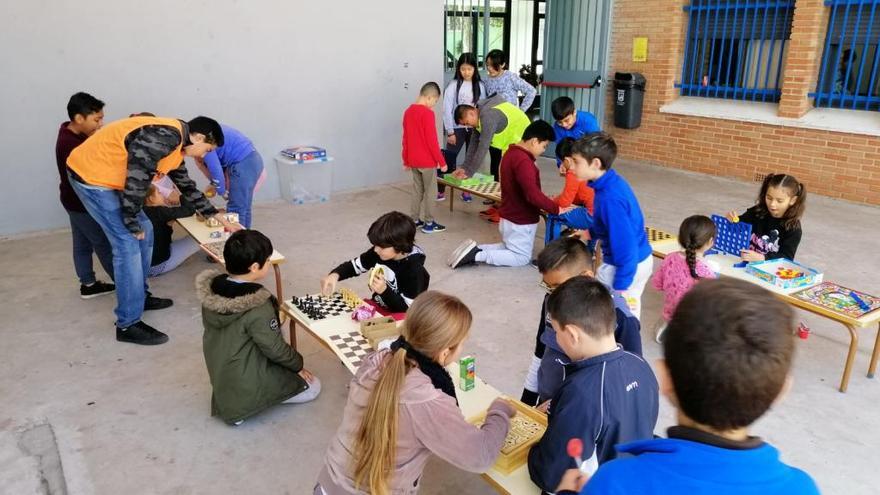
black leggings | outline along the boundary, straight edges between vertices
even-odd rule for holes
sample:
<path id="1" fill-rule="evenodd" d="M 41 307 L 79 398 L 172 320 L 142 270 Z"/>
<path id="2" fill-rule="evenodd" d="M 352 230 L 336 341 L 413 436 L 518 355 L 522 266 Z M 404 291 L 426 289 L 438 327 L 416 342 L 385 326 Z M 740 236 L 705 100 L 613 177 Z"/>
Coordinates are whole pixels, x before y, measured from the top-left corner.
<path id="1" fill-rule="evenodd" d="M 496 182 L 499 182 L 499 168 L 502 157 L 502 150 L 498 148 L 492 147 L 490 146 L 489 150 L 490 158 L 490 172 Z"/>

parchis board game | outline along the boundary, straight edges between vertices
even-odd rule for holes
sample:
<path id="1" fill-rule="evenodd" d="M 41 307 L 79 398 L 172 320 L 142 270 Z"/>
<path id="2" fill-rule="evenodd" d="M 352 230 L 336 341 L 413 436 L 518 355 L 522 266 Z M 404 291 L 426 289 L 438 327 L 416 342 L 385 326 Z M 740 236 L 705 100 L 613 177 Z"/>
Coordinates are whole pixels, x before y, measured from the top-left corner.
<path id="1" fill-rule="evenodd" d="M 788 259 L 776 259 L 749 263 L 746 267 L 746 272 L 770 284 L 783 289 L 792 289 L 800 287 L 807 287 L 822 282 L 823 274 L 815 270 Z"/>
<path id="2" fill-rule="evenodd" d="M 527 462 L 529 448 L 540 440 L 547 428 L 547 418 L 545 414 L 516 400 L 509 400 L 510 404 L 516 409 L 516 415 L 511 419 L 510 428 L 498 458 L 492 467 L 498 471 L 505 474 L 510 474 Z M 485 421 L 485 413 L 479 417 L 469 421 L 479 426 Z"/>
<path id="3" fill-rule="evenodd" d="M 814 304 L 840 314 L 854 318 L 859 318 L 880 308 L 880 298 L 872 295 L 850 289 L 831 282 L 824 282 L 817 285 L 795 293 L 794 297 Z"/>

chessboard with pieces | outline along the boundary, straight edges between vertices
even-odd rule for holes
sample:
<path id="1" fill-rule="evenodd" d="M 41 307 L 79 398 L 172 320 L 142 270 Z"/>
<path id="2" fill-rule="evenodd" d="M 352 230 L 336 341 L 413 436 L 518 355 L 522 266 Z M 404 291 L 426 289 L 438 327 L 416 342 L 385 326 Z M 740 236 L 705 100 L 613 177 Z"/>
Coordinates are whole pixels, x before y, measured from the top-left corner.
<path id="1" fill-rule="evenodd" d="M 645 227 L 646 234 L 648 238 L 648 243 L 653 243 L 667 240 L 676 239 L 676 236 L 670 233 L 651 227 Z"/>
<path id="2" fill-rule="evenodd" d="M 492 467 L 501 473 L 508 475 L 526 463 L 529 449 L 540 440 L 547 428 L 547 416 L 543 413 L 516 400 L 508 399 L 510 404 L 517 410 L 516 415 L 511 419 L 510 428 L 499 455 Z M 477 426 L 481 426 L 485 420 L 485 413 L 471 422 Z"/>
<path id="3" fill-rule="evenodd" d="M 352 374 L 356 373 L 364 357 L 374 350 L 366 338 L 358 331 L 354 331 L 347 333 L 333 335 L 328 338 L 328 342 L 333 350 Z"/>
<path id="4" fill-rule="evenodd" d="M 301 315 L 312 321 L 318 321 L 337 316 L 350 315 L 352 311 L 363 303 L 363 300 L 352 290 L 345 288 L 341 288 L 331 296 L 313 295 L 309 295 L 302 297 L 293 297 L 290 302 L 291 306 L 297 310 Z"/>

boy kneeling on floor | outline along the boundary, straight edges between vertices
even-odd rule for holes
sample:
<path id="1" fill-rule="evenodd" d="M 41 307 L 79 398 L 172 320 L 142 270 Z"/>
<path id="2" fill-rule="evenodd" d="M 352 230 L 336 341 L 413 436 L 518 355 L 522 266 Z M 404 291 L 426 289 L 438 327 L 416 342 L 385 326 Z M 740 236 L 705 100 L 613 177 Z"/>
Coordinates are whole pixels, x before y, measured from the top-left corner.
<path id="1" fill-rule="evenodd" d="M 204 329 L 203 350 L 212 388 L 212 416 L 218 416 L 228 424 L 239 425 L 247 418 L 277 404 L 303 403 L 314 400 L 321 391 L 321 382 L 303 367 L 303 357 L 286 343 L 281 335 L 277 299 L 257 281 L 265 277 L 271 266 L 269 260 L 273 252 L 271 241 L 263 234 L 254 230 L 242 230 L 232 234 L 225 244 L 223 254 L 228 274 L 221 274 L 214 270 L 207 270 L 196 278 L 197 295 L 201 303 Z"/>

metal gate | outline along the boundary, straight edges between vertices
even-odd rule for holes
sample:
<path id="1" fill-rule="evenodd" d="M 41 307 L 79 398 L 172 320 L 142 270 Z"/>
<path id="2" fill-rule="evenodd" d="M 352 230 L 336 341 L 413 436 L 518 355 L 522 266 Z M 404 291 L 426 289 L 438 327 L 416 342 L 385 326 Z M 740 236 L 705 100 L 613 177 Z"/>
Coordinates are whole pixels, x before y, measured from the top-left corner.
<path id="1" fill-rule="evenodd" d="M 548 0 L 544 38 L 543 74 L 541 116 L 545 121 L 554 122 L 549 103 L 561 96 L 568 96 L 573 99 L 577 108 L 587 110 L 596 116 L 601 125 L 604 121 L 605 105 L 604 84 L 599 84 L 608 72 L 608 57 L 612 7 L 612 0 Z"/>

